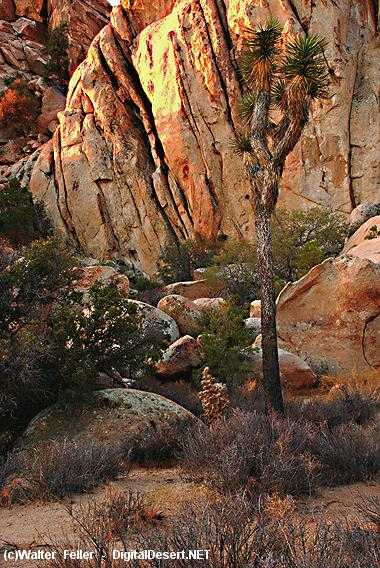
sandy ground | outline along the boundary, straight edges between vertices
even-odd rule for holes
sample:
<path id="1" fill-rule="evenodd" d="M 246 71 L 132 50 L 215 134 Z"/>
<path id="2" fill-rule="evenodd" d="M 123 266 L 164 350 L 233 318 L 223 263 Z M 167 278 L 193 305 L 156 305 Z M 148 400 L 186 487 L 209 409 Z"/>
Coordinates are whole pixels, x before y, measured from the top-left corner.
<path id="1" fill-rule="evenodd" d="M 50 541 L 60 537 L 73 534 L 72 524 L 65 508 L 69 504 L 85 504 L 95 498 L 100 499 L 110 487 L 118 491 L 131 491 L 143 494 L 150 505 L 157 511 L 161 511 L 165 517 L 178 513 L 188 503 L 206 503 L 214 498 L 213 493 L 202 483 L 195 482 L 188 477 L 178 468 L 170 469 L 134 469 L 127 478 L 115 481 L 97 490 L 93 493 L 75 497 L 61 502 L 35 503 L 8 508 L 0 508 L 0 565 L 11 566 L 15 568 L 29 568 L 37 563 L 5 563 L 3 557 L 4 550 L 11 547 L 26 548 L 42 547 Z M 360 503 L 361 494 L 380 497 L 380 483 L 361 483 L 353 485 L 323 490 L 318 497 L 301 501 L 300 505 L 306 509 L 323 511 L 329 520 L 361 518 L 354 504 Z"/>
<path id="2" fill-rule="evenodd" d="M 100 488 L 92 493 L 67 499 L 60 502 L 34 503 L 6 508 L 0 508 L 0 566 L 4 565 L 14 568 L 26 568 L 33 565 L 33 563 L 4 562 L 3 554 L 4 550 L 13 548 L 26 549 L 42 547 L 48 543 L 60 538 L 64 535 L 73 535 L 73 529 L 71 521 L 66 510 L 67 504 L 84 505 L 94 499 L 101 499 L 111 487 L 119 492 L 130 491 L 144 495 L 148 504 L 156 511 L 161 512 L 163 516 L 171 516 L 181 511 L 189 503 L 204 503 L 213 499 L 213 494 L 204 484 L 195 482 L 187 476 L 178 468 L 166 469 L 134 469 L 125 479 L 116 480 Z"/>

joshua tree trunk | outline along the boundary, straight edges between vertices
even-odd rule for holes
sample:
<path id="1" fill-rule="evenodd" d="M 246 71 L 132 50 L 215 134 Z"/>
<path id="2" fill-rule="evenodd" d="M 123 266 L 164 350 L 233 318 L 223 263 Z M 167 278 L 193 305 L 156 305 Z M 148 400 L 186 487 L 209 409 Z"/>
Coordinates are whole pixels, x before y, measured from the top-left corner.
<path id="1" fill-rule="evenodd" d="M 263 377 L 263 384 L 266 397 L 267 406 L 280 413 L 284 413 L 284 407 L 280 377 L 278 353 L 276 319 L 276 300 L 274 284 L 274 267 L 272 241 L 272 234 L 271 213 L 270 208 L 263 205 L 261 201 L 257 198 L 255 205 L 255 217 L 258 269 L 261 288 L 261 320 L 262 342 Z"/>

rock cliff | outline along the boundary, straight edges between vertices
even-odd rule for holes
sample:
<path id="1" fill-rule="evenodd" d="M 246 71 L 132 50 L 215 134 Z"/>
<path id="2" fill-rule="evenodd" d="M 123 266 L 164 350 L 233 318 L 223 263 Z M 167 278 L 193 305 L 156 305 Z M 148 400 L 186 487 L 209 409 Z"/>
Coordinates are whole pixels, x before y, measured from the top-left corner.
<path id="1" fill-rule="evenodd" d="M 235 64 L 245 27 L 259 23 L 272 14 L 283 23 L 287 34 L 306 32 L 323 34 L 329 42 L 325 54 L 330 71 L 332 84 L 330 99 L 314 107 L 312 119 L 298 145 L 288 160 L 281 193 L 281 202 L 291 207 L 304 207 L 320 203 L 348 212 L 364 200 L 374 200 L 379 193 L 378 156 L 379 151 L 378 98 L 379 70 L 378 2 L 371 0 L 342 0 L 338 3 L 328 0 L 169 0 L 158 2 L 142 0 L 125 0 L 112 11 L 111 20 L 94 39 L 86 57 L 72 77 L 65 111 L 59 115 L 60 125 L 50 143 L 44 147 L 33 173 L 30 187 L 37 197 L 43 199 L 56 226 L 93 256 L 129 258 L 148 272 L 153 271 L 161 249 L 169 238 L 182 239 L 198 235 L 209 238 L 221 235 L 250 238 L 253 231 L 251 199 L 240 161 L 231 151 L 231 140 L 238 125 L 237 100 L 241 91 Z"/>
<path id="2" fill-rule="evenodd" d="M 19 78 L 25 81 L 35 100 L 33 104 L 39 106 L 33 130 L 28 136 L 21 136 L 11 125 L 5 125 L 0 122 L 0 188 L 8 177 L 16 175 L 24 184 L 30 180 L 30 172 L 37 157 L 39 146 L 48 139 L 57 127 L 57 112 L 65 108 L 65 98 L 60 89 L 43 82 L 48 55 L 46 47 L 49 31 L 66 22 L 67 27 L 69 66 L 71 74 L 85 57 L 92 40 L 109 20 L 110 4 L 105 0 L 0 0 L 0 95 L 10 87 L 12 79 Z"/>

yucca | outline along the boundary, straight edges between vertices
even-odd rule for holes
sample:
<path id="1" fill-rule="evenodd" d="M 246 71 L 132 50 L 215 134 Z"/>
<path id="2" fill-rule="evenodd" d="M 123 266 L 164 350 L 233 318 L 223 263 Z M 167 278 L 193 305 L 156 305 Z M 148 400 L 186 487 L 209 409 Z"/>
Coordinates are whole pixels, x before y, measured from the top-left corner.
<path id="1" fill-rule="evenodd" d="M 240 69 L 245 91 L 239 105 L 242 127 L 233 144 L 234 151 L 243 159 L 251 183 L 255 212 L 256 236 L 259 274 L 261 279 L 263 375 L 268 404 L 277 411 L 283 412 L 283 401 L 280 380 L 276 328 L 276 306 L 273 282 L 273 264 L 271 218 L 277 204 L 280 182 L 286 158 L 296 145 L 308 120 L 312 100 L 328 97 L 329 75 L 324 55 L 326 44 L 324 40 L 314 35 L 301 35 L 286 41 L 282 39 L 282 28 L 278 21 L 272 18 L 256 29 L 247 28 L 245 43 L 240 62 Z"/>

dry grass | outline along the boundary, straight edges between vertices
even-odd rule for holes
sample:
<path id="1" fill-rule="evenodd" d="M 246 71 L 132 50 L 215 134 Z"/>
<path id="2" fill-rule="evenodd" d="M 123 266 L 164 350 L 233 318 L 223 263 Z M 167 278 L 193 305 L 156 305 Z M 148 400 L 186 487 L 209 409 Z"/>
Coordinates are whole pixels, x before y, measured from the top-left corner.
<path id="1" fill-rule="evenodd" d="M 95 502 L 76 511 L 68 510 L 76 538 L 49 544 L 59 552 L 55 561 L 43 562 L 43 568 L 76 568 L 83 565 L 78 561 L 70 561 L 62 559 L 62 550 L 80 548 L 94 551 L 94 558 L 85 564 L 90 568 L 118 568 L 126 563 L 111 559 L 111 551 L 115 548 L 124 551 L 145 549 L 174 551 L 198 549 L 208 550 L 207 567 L 215 568 L 377 568 L 380 555 L 378 536 L 374 530 L 362 528 L 354 523 L 328 523 L 318 516 L 311 522 L 298 511 L 294 501 L 276 496 L 262 498 L 254 502 L 248 501 L 243 494 L 232 495 L 202 509 L 191 507 L 176 517 L 164 520 L 148 509 L 140 496 L 127 494 L 110 494 L 103 502 Z M 135 567 L 152 567 L 171 566 L 175 568 L 190 568 L 199 566 L 199 560 L 177 559 L 171 562 L 131 560 L 128 565 Z"/>

